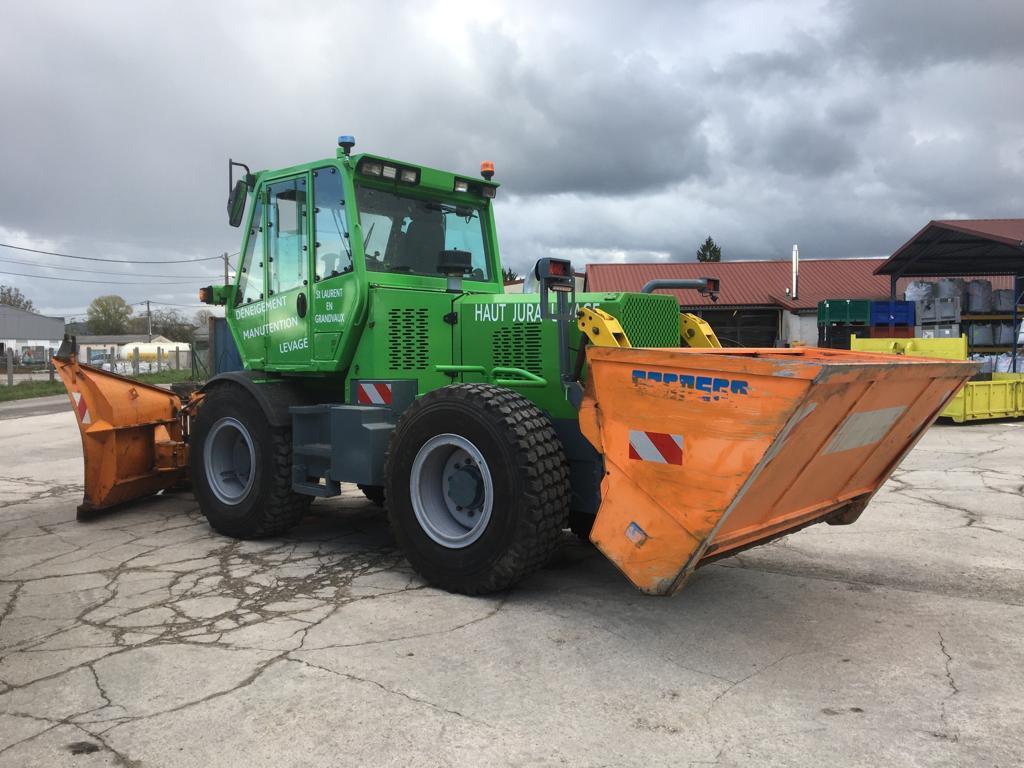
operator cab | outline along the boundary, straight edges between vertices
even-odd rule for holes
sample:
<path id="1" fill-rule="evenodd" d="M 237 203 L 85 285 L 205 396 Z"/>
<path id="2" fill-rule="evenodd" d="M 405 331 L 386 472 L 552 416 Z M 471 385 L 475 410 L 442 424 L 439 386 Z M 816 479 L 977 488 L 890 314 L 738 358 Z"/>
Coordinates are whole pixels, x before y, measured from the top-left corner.
<path id="1" fill-rule="evenodd" d="M 351 155 L 355 139 L 342 135 L 336 157 L 284 169 L 252 173 L 247 166 L 229 160 L 228 223 L 245 228 L 235 285 L 204 288 L 203 301 L 226 304 L 229 325 L 246 367 L 277 372 L 342 372 L 352 360 L 374 293 L 408 289 L 421 292 L 423 305 L 451 301 L 440 293 L 503 293 L 502 277 L 490 203 L 497 193 L 490 162 L 481 167 L 482 180 L 366 154 Z M 245 170 L 235 180 L 235 167 Z"/>

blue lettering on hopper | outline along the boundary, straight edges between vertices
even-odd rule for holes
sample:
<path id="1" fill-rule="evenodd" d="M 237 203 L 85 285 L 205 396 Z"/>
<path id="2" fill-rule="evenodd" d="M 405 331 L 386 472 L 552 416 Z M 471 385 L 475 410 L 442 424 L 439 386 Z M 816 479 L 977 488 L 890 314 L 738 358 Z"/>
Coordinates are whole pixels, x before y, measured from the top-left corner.
<path id="1" fill-rule="evenodd" d="M 676 385 L 682 388 L 694 390 L 705 393 L 719 395 L 729 394 L 734 395 L 747 395 L 749 386 L 748 381 L 739 379 L 732 379 L 707 376 L 697 376 L 650 370 L 634 369 L 632 373 L 633 382 L 642 381 L 655 382 L 667 385 Z"/>

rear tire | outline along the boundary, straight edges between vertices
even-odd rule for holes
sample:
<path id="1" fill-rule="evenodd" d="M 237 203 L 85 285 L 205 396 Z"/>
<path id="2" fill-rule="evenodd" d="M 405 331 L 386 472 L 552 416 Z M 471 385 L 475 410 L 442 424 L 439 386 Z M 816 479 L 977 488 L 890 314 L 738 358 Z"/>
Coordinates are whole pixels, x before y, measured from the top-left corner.
<path id="1" fill-rule="evenodd" d="M 191 474 L 193 489 L 201 510 L 215 531 L 235 538 L 254 539 L 282 534 L 299 522 L 311 503 L 311 497 L 295 493 L 292 489 L 292 445 L 290 427 L 272 427 L 263 410 L 245 390 L 232 384 L 223 384 L 213 388 L 205 394 L 193 421 L 191 436 Z"/>
<path id="2" fill-rule="evenodd" d="M 429 582 L 446 590 L 468 594 L 482 594 L 506 589 L 544 565 L 558 545 L 567 521 L 570 492 L 568 465 L 560 442 L 547 416 L 532 403 L 511 390 L 483 384 L 462 384 L 436 389 L 417 400 L 400 418 L 389 447 L 386 474 L 389 517 L 394 535 L 413 568 Z"/>

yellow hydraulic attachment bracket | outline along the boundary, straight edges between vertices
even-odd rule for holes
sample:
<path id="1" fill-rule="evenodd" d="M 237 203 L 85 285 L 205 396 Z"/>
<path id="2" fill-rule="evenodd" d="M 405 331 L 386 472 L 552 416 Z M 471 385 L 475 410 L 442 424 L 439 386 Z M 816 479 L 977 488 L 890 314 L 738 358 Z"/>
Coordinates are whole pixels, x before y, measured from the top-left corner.
<path id="1" fill-rule="evenodd" d="M 619 321 L 612 315 L 596 307 L 581 307 L 578 313 L 578 329 L 585 334 L 593 346 L 620 348 L 631 348 L 631 344 Z"/>
<path id="2" fill-rule="evenodd" d="M 690 313 L 680 313 L 680 335 L 684 346 L 699 348 L 718 348 L 722 346 L 710 325 L 700 317 Z"/>

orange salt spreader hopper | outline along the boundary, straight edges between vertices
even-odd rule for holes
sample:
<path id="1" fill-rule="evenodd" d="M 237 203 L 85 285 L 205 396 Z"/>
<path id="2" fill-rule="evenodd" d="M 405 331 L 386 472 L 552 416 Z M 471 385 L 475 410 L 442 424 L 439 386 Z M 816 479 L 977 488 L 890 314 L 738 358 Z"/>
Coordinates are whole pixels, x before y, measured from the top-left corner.
<path id="1" fill-rule="evenodd" d="M 587 353 L 589 373 L 579 419 L 583 433 L 605 460 L 601 503 L 590 539 L 643 592 L 662 595 L 677 592 L 699 565 L 816 523 L 851 524 L 962 385 L 977 369 L 972 363 L 907 357 L 896 363 L 891 356 L 829 349 L 650 349 L 591 347 Z"/>

